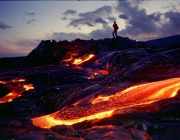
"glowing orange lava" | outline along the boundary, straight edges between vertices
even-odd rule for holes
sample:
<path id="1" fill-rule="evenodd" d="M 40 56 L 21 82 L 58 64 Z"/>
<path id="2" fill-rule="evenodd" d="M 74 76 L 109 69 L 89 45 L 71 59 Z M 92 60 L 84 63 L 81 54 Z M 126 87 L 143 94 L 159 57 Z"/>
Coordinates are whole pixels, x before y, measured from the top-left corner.
<path id="1" fill-rule="evenodd" d="M 95 72 L 94 71 L 94 75 L 105 74 L 103 75 L 108 75 L 108 71 L 104 70 L 99 70 Z"/>
<path id="2" fill-rule="evenodd" d="M 4 103 L 13 101 L 14 99 L 19 97 L 23 95 L 22 94 L 18 92 L 13 91 L 13 92 L 8 93 L 8 94 L 1 98 L 0 99 L 0 103 Z"/>
<path id="3" fill-rule="evenodd" d="M 108 71 L 104 70 L 96 70 L 87 74 L 88 75 L 88 79 L 90 79 L 94 78 L 99 75 L 108 75 Z"/>
<path id="4" fill-rule="evenodd" d="M 26 80 L 24 79 L 13 79 L 12 82 L 0 81 L 0 83 L 3 83 L 11 92 L 4 96 L 5 97 L 0 98 L 0 103 L 4 103 L 13 101 L 14 99 L 19 97 L 22 96 L 22 92 L 25 91 L 27 91 L 35 88 L 33 86 L 32 84 L 19 84 L 19 82 L 23 82 Z"/>
<path id="5" fill-rule="evenodd" d="M 27 84 L 23 86 L 26 91 L 32 89 L 34 89 L 33 85 L 31 84 Z"/>
<path id="6" fill-rule="evenodd" d="M 5 84 L 7 82 L 5 81 L 0 81 L 1 84 Z"/>
<path id="7" fill-rule="evenodd" d="M 74 58 L 70 58 L 68 59 L 64 59 L 63 62 L 69 62 Z"/>
<path id="8" fill-rule="evenodd" d="M 129 113 L 134 112 L 141 112 L 141 110 L 137 109 L 136 108 L 136 107 L 140 107 L 143 112 L 143 107 L 144 107 L 146 111 L 152 111 L 159 110 L 154 105 L 153 103 L 161 100 L 171 98 L 177 95 L 180 88 L 180 78 L 173 78 L 171 79 L 161 81 L 148 83 L 139 85 L 133 86 L 122 91 L 120 91 L 113 95 L 104 97 L 102 96 L 92 99 L 90 97 L 91 104 L 84 105 L 84 106 L 76 104 L 72 105 L 73 106 L 66 107 L 52 114 L 39 117 L 32 119 L 32 123 L 37 126 L 43 128 L 50 128 L 57 125 L 70 125 L 85 121 L 85 120 L 89 120 L 100 119 L 110 117 L 114 114 L 124 114 L 127 109 Z M 153 105 L 151 107 L 147 108 L 147 107 L 151 105 Z"/>
<path id="9" fill-rule="evenodd" d="M 81 64 L 89 60 L 95 56 L 94 54 L 88 54 L 90 55 L 86 55 L 81 58 L 77 58 L 73 60 L 72 64 L 77 65 Z"/>
<path id="10" fill-rule="evenodd" d="M 26 80 L 24 79 L 14 79 L 11 81 L 16 82 L 24 82 Z"/>

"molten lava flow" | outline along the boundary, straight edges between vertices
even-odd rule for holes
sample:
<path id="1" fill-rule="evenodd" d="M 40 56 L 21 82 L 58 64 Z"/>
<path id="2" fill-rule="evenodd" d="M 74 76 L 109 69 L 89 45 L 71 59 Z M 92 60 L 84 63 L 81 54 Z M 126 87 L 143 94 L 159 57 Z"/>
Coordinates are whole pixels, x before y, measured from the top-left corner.
<path id="1" fill-rule="evenodd" d="M 3 97 L 1 98 L 0 99 L 0 103 L 4 103 L 13 101 L 14 99 L 19 97 L 23 95 L 22 94 L 18 92 L 12 91 L 14 92 L 11 92 Z"/>
<path id="2" fill-rule="evenodd" d="M 99 75 L 108 75 L 108 71 L 104 70 L 92 70 L 91 72 L 91 70 L 86 74 L 88 75 L 88 79 L 90 79 L 94 78 Z"/>
<path id="3" fill-rule="evenodd" d="M 13 79 L 12 81 L 16 83 L 17 82 L 24 82 L 26 80 L 24 79 Z"/>
<path id="4" fill-rule="evenodd" d="M 108 101 L 109 100 L 111 96 L 100 96 L 98 97 L 92 101 L 92 104 L 96 104 L 101 102 Z"/>
<path id="5" fill-rule="evenodd" d="M 91 104 L 87 104 L 83 106 L 79 104 L 74 105 L 67 107 L 64 108 L 52 114 L 32 119 L 32 123 L 37 126 L 43 128 L 49 128 L 58 125 L 70 125 L 85 121 L 86 120 L 100 119 L 110 117 L 114 114 L 123 114 L 128 109 L 129 113 L 134 112 L 141 112 L 142 108 L 142 112 L 144 107 L 146 111 L 153 111 L 158 110 L 156 106 L 155 107 L 153 103 L 161 100 L 171 98 L 177 95 L 180 88 L 180 78 L 173 78 L 171 79 L 161 81 L 148 83 L 139 85 L 133 86 L 110 96 L 100 96 L 94 99 L 89 99 L 91 102 Z M 139 107 L 141 108 L 140 109 L 135 109 Z"/>
<path id="6" fill-rule="evenodd" d="M 35 88 L 33 86 L 32 84 L 24 84 L 24 85 L 21 83 L 20 85 L 19 82 L 24 82 L 26 80 L 24 79 L 13 79 L 12 82 L 0 81 L 0 83 L 3 83 L 11 92 L 4 96 L 5 97 L 0 98 L 0 103 L 4 103 L 13 101 L 14 99 L 19 97 L 22 96 L 22 92 L 25 91 L 27 91 Z"/>
<path id="7" fill-rule="evenodd" d="M 73 57 L 78 55 L 78 53 L 73 52 L 69 52 L 67 53 L 66 54 L 66 55 L 62 61 L 62 63 L 65 63 L 65 66 L 69 66 L 69 62 L 70 64 L 73 59 Z"/>
<path id="8" fill-rule="evenodd" d="M 73 58 L 68 58 L 70 59 L 64 59 L 63 62 L 68 62 L 72 61 Z"/>
<path id="9" fill-rule="evenodd" d="M 5 84 L 7 82 L 5 81 L 0 81 L 1 84 Z"/>
<path id="10" fill-rule="evenodd" d="M 33 85 L 31 84 L 27 84 L 23 86 L 26 91 L 32 89 L 34 89 Z"/>
<path id="11" fill-rule="evenodd" d="M 104 70 L 99 70 L 94 72 L 94 76 L 101 74 L 108 75 L 108 71 Z"/>
<path id="12" fill-rule="evenodd" d="M 86 55 L 81 58 L 77 58 L 73 60 L 72 64 L 77 65 L 81 64 L 89 60 L 95 56 L 94 54 L 88 54 L 90 55 Z"/>
<path id="13" fill-rule="evenodd" d="M 101 112 L 97 114 L 92 115 L 83 117 L 78 119 L 65 120 L 57 119 L 53 118 L 55 117 L 53 116 L 57 114 L 46 115 L 46 116 L 39 117 L 32 119 L 33 124 L 39 127 L 44 128 L 50 128 L 57 125 L 72 125 L 77 123 L 82 122 L 85 120 L 89 120 L 100 119 L 110 117 L 112 116 L 114 110 L 109 110 L 111 111 Z"/>

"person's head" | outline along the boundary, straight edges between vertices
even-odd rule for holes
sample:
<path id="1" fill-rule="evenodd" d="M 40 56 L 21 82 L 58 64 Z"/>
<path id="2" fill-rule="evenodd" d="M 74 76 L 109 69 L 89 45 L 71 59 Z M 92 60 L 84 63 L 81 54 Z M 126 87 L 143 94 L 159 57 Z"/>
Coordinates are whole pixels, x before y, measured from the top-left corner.
<path id="1" fill-rule="evenodd" d="M 114 23 L 116 23 L 115 20 Z"/>

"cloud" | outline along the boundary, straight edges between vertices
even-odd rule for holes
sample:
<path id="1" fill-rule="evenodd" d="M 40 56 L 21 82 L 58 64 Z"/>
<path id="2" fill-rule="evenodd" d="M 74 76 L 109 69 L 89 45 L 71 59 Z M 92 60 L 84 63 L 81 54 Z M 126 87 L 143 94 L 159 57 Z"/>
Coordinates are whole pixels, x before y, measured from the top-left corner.
<path id="1" fill-rule="evenodd" d="M 178 9 L 178 5 L 175 5 L 171 4 L 166 7 L 169 11 L 164 13 L 160 12 L 156 12 L 149 14 L 147 14 L 146 9 L 141 5 L 142 3 L 131 2 L 129 1 L 120 1 L 115 9 L 120 13 L 119 18 L 124 19 L 126 20 L 125 24 L 125 29 L 120 30 L 120 35 L 125 36 L 127 36 L 133 39 L 144 40 L 148 40 L 156 38 L 164 37 L 173 35 L 178 34 L 180 34 L 180 25 L 179 27 L 180 19 L 180 12 L 176 9 Z M 128 19 L 125 17 L 129 17 Z"/>
<path id="2" fill-rule="evenodd" d="M 136 3 L 133 1 L 132 2 L 126 1 L 119 1 L 116 7 L 116 9 L 118 12 L 122 12 L 123 14 L 127 13 L 125 14 L 129 16 L 135 14 L 138 10 L 138 4 L 134 4 Z"/>
<path id="3" fill-rule="evenodd" d="M 112 32 L 113 32 L 112 28 L 111 28 L 108 26 L 104 25 L 103 29 L 98 29 L 93 31 L 88 35 L 92 36 L 90 37 L 94 39 L 98 39 L 111 38 L 112 36 Z"/>
<path id="4" fill-rule="evenodd" d="M 165 14 L 165 18 L 168 18 L 169 19 L 169 23 L 171 23 L 172 24 L 174 28 L 179 29 L 180 29 L 179 22 L 180 24 L 180 12 L 176 12 L 170 11 L 171 12 L 166 12 Z"/>
<path id="5" fill-rule="evenodd" d="M 84 18 L 88 18 L 92 19 L 93 17 L 97 18 L 95 17 L 101 17 L 107 14 L 110 14 L 112 10 L 112 7 L 110 6 L 105 6 L 101 7 L 94 11 L 84 13 L 80 13 L 79 16 Z"/>
<path id="6" fill-rule="evenodd" d="M 77 26 L 81 24 L 84 25 L 86 21 L 87 22 L 88 22 L 90 21 L 83 19 L 85 18 L 78 18 L 80 19 L 75 19 L 70 22 L 69 25 L 70 26 L 79 27 Z"/>
<path id="7" fill-rule="evenodd" d="M 89 22 L 85 22 L 85 25 L 92 27 L 93 25 Z"/>
<path id="8" fill-rule="evenodd" d="M 171 3 L 169 5 L 161 7 L 170 11 L 178 11 L 179 8 L 177 8 L 177 5 L 175 5 Z"/>
<path id="9" fill-rule="evenodd" d="M 14 27 L 12 26 L 10 26 L 5 23 L 1 22 L 0 23 L 0 29 L 4 30 L 10 28 Z"/>
<path id="10" fill-rule="evenodd" d="M 52 39 L 58 41 L 66 40 L 70 41 L 74 40 L 78 38 L 87 40 L 94 39 L 98 39 L 111 38 L 112 36 L 112 30 L 113 32 L 112 28 L 109 28 L 111 27 L 104 25 L 106 26 L 102 29 L 93 30 L 93 31 L 88 34 L 78 33 L 71 33 L 59 32 L 55 32 L 51 34 L 46 35 L 47 41 L 48 39 L 50 40 Z"/>
<path id="11" fill-rule="evenodd" d="M 9 52 L 0 52 L 0 58 L 5 58 L 12 57 L 25 56 L 27 56 L 25 54 L 17 52 L 13 52 L 13 54 L 10 50 Z"/>
<path id="12" fill-rule="evenodd" d="M 39 11 L 38 13 L 34 12 L 29 12 L 31 13 L 26 12 L 25 15 L 30 16 L 35 16 L 39 14 Z"/>
<path id="13" fill-rule="evenodd" d="M 162 16 L 163 16 L 163 14 L 159 12 L 155 12 L 147 16 L 150 18 L 154 21 L 156 22 L 160 21 Z"/>
<path id="14" fill-rule="evenodd" d="M 79 28 L 79 26 L 84 25 L 91 26 L 97 24 L 95 23 L 99 23 L 103 24 L 107 22 L 106 21 L 102 19 L 106 19 L 110 16 L 109 15 L 112 11 L 112 7 L 110 6 L 104 6 L 102 7 L 101 7 L 93 11 L 84 13 L 81 13 L 77 16 L 79 16 L 79 18 L 73 19 L 69 24 L 69 26 L 71 26 Z M 86 24 L 86 23 L 90 23 L 91 24 Z"/>
<path id="15" fill-rule="evenodd" d="M 47 34 L 46 37 L 48 39 L 52 39 L 57 41 L 66 40 L 70 41 L 74 40 L 78 38 L 83 39 L 91 39 L 91 36 L 87 35 L 88 34 L 76 33 L 71 33 L 59 32 L 55 32 L 51 34 Z"/>
<path id="16" fill-rule="evenodd" d="M 14 44 L 20 46 L 22 47 L 20 48 L 27 49 L 29 50 L 29 48 L 33 48 L 37 46 L 37 40 L 29 39 L 24 39 L 15 41 L 14 40 Z"/>
<path id="17" fill-rule="evenodd" d="M 10 38 L 12 39 L 4 40 L 2 41 L 0 45 L 0 57 L 8 57 L 23 56 L 27 56 L 40 42 L 35 41 L 37 40 L 29 39 L 24 39 Z"/>
<path id="18" fill-rule="evenodd" d="M 117 6 L 116 9 L 120 13 L 119 18 L 126 20 L 125 21 L 125 29 L 120 30 L 120 34 L 123 36 L 127 36 L 131 38 L 141 40 L 142 38 L 145 39 L 150 38 L 156 36 L 158 36 L 159 29 L 158 24 L 157 22 L 161 20 L 162 13 L 158 12 L 148 15 L 145 8 L 142 8 L 142 2 L 134 1 L 135 2 L 125 1 L 119 1 Z"/>
<path id="19" fill-rule="evenodd" d="M 39 20 L 32 19 L 26 22 L 26 23 L 31 25 L 35 25 L 35 21 L 36 22 Z"/>
<path id="20" fill-rule="evenodd" d="M 79 28 L 79 25 L 86 25 L 90 27 L 91 27 L 94 25 L 87 20 L 83 20 L 85 19 L 82 18 L 78 19 L 72 20 L 68 26 L 72 26 L 71 25 L 80 29 L 82 28 Z"/>
<path id="21" fill-rule="evenodd" d="M 129 19 L 129 18 L 126 14 L 122 14 L 118 16 L 120 17 L 119 18 L 125 19 Z"/>
<path id="22" fill-rule="evenodd" d="M 99 17 L 100 18 L 96 18 L 95 21 L 97 23 L 106 24 L 107 22 L 101 18 Z"/>
<path id="23" fill-rule="evenodd" d="M 77 13 L 77 11 L 73 10 L 69 10 L 71 9 L 67 10 L 67 11 L 62 14 L 64 15 L 73 15 Z"/>
<path id="24" fill-rule="evenodd" d="M 112 22 L 113 22 L 117 19 L 113 17 L 112 17 L 108 17 L 107 19 Z"/>
<path id="25" fill-rule="evenodd" d="M 62 17 L 61 20 L 67 20 L 67 17 Z"/>
<path id="26" fill-rule="evenodd" d="M 113 10 L 111 6 L 104 6 L 97 9 L 93 11 L 82 13 L 80 13 L 78 18 L 72 20 L 69 24 L 69 26 L 76 27 L 80 29 L 82 24 L 83 25 L 91 27 L 96 27 L 97 23 L 103 24 L 102 25 L 103 29 L 96 29 L 89 33 L 88 37 L 91 38 L 98 39 L 108 37 L 106 38 L 111 38 L 112 36 L 112 29 L 110 25 L 108 27 L 107 21 L 116 21 L 115 17 L 114 19 L 114 14 L 119 14 L 120 19 L 125 21 L 125 28 L 121 29 L 121 27 L 118 31 L 119 36 L 125 36 L 130 38 L 139 40 L 143 41 L 170 35 L 179 34 L 180 32 L 180 25 L 179 27 L 180 19 L 180 12 L 176 10 L 163 13 L 161 12 L 156 12 L 148 14 L 144 6 L 145 3 L 141 1 L 119 1 Z M 171 5 L 171 8 L 178 9 L 177 6 Z M 76 35 L 70 35 L 73 39 Z M 79 38 L 84 37 L 82 34 Z"/>
<path id="27" fill-rule="evenodd" d="M 180 21 L 180 17 L 179 19 L 180 15 L 180 12 L 176 12 L 170 11 L 171 12 L 167 12 L 163 15 L 165 16 L 165 20 L 169 21 L 167 22 L 165 22 L 160 29 L 160 31 L 159 31 L 161 36 L 167 36 L 171 35 L 180 34 L 180 27 L 179 25 Z"/>
<path id="28" fill-rule="evenodd" d="M 71 21 L 75 19 L 73 18 L 69 18 L 70 21 L 71 19 Z"/>

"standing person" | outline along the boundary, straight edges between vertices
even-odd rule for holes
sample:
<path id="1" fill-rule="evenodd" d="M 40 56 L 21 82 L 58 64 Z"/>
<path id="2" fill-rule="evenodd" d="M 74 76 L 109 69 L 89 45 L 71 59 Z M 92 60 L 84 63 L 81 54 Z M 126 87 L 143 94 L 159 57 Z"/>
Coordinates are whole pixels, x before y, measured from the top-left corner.
<path id="1" fill-rule="evenodd" d="M 113 37 L 116 38 L 117 38 L 117 31 L 119 28 L 115 21 L 114 22 L 113 26 L 114 30 L 112 33 Z"/>

